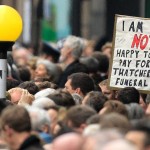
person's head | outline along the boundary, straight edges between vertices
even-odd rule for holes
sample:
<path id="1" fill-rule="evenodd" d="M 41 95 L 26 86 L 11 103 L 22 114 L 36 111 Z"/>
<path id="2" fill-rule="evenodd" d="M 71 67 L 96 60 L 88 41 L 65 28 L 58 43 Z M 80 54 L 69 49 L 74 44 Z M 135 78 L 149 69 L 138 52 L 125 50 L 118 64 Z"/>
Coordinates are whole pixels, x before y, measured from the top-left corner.
<path id="1" fill-rule="evenodd" d="M 75 36 L 68 36 L 65 40 L 65 41 L 62 48 L 60 52 L 61 52 L 60 56 L 59 61 L 66 64 L 70 64 L 71 63 L 75 60 L 79 59 L 80 55 L 81 56 L 83 48 L 83 44 L 84 44 L 80 38 Z"/>
<path id="2" fill-rule="evenodd" d="M 75 105 L 75 102 L 73 98 L 69 92 L 59 89 L 60 90 L 57 90 L 53 93 L 48 95 L 49 98 L 54 101 L 56 105 L 63 106 L 67 108 L 71 108 L 70 107 Z"/>
<path id="3" fill-rule="evenodd" d="M 72 93 L 70 94 L 76 93 L 82 96 L 83 97 L 89 92 L 94 90 L 94 83 L 91 77 L 89 77 L 89 75 L 85 73 L 73 73 L 73 74 L 69 76 L 67 81 L 65 85 L 65 89 L 70 93 Z"/>
<path id="4" fill-rule="evenodd" d="M 94 48 L 95 42 L 91 40 L 86 40 L 85 38 L 84 43 L 85 43 L 85 47 L 83 51 L 82 56 L 86 57 L 91 56 L 94 51 Z"/>
<path id="5" fill-rule="evenodd" d="M 102 53 L 108 57 L 110 59 L 112 56 L 112 43 L 110 42 L 108 42 L 104 44 L 101 49 Z"/>
<path id="6" fill-rule="evenodd" d="M 51 44 L 47 42 L 42 42 L 41 41 L 39 50 L 40 52 L 40 57 L 44 58 L 45 59 L 49 60 L 53 62 L 57 62 L 59 58 L 60 53 L 58 49 L 56 48 Z"/>
<path id="7" fill-rule="evenodd" d="M 115 91 L 109 89 L 108 84 L 108 79 L 104 80 L 103 81 L 99 83 L 99 85 L 103 94 L 110 100 L 111 99 L 115 99 Z"/>
<path id="8" fill-rule="evenodd" d="M 120 114 L 116 113 L 111 113 L 109 114 L 108 114 L 101 116 L 100 123 L 100 128 L 103 129 L 113 129 L 113 128 L 118 130 L 123 133 L 127 132 L 128 131 L 130 127 L 130 123 L 128 119 L 126 119 L 128 118 Z"/>
<path id="9" fill-rule="evenodd" d="M 17 88 L 13 88 L 8 91 L 9 95 L 10 93 L 11 98 L 11 102 L 14 104 L 30 104 L 31 105 L 34 100 L 34 96 L 27 91 L 27 90 L 19 88 L 18 86 Z"/>
<path id="10" fill-rule="evenodd" d="M 103 108 L 104 104 L 107 100 L 107 97 L 105 96 L 100 92 L 94 91 L 89 92 L 87 95 L 86 95 L 82 101 L 83 106 L 84 105 L 87 105 L 91 107 L 98 112 Z"/>
<path id="11" fill-rule="evenodd" d="M 88 136 L 87 135 L 83 145 L 83 149 L 81 150 L 101 150 L 102 147 L 106 145 L 106 144 L 110 142 L 118 139 L 122 139 L 123 138 L 123 134 L 117 130 L 115 129 L 109 129 L 105 130 L 101 130 L 98 132 L 92 135 Z"/>
<path id="12" fill-rule="evenodd" d="M 43 109 L 44 109 L 51 106 L 55 106 L 56 105 L 55 102 L 47 97 L 40 97 L 42 98 L 35 99 L 32 104 L 32 106 L 37 107 Z"/>
<path id="13" fill-rule="evenodd" d="M 139 105 L 140 96 L 139 91 L 133 87 L 126 87 L 124 88 L 119 91 L 118 92 L 117 99 L 123 103 L 125 104 L 134 103 L 138 103 Z"/>
<path id="14" fill-rule="evenodd" d="M 139 150 L 135 145 L 128 141 L 124 139 L 117 139 L 119 140 L 115 140 L 108 143 L 103 147 L 102 146 L 101 150 L 121 150 L 119 149 L 124 150 Z"/>
<path id="15" fill-rule="evenodd" d="M 81 57 L 80 59 L 80 63 L 84 64 L 87 68 L 89 73 L 96 73 L 98 71 L 99 63 L 97 59 L 93 57 L 89 56 L 90 57 Z"/>
<path id="16" fill-rule="evenodd" d="M 111 114 L 113 112 L 118 113 L 128 118 L 128 115 L 127 110 L 124 104 L 118 101 L 114 100 L 108 100 L 104 105 L 103 109 L 101 109 L 100 114 Z"/>
<path id="17" fill-rule="evenodd" d="M 11 78 L 7 78 L 6 85 L 7 83 L 7 91 L 11 89 L 12 88 L 18 87 L 17 86 L 21 83 L 19 82 L 21 81 L 17 80 Z"/>
<path id="18" fill-rule="evenodd" d="M 35 107 L 31 106 L 25 106 L 29 114 L 31 119 L 32 129 L 34 131 L 38 132 L 42 132 L 49 133 L 50 131 L 50 119 L 48 114 L 47 111 L 40 108 Z"/>
<path id="19" fill-rule="evenodd" d="M 9 148 L 14 150 L 19 149 L 20 146 L 25 139 L 29 136 L 30 136 L 31 128 L 31 124 L 30 117 L 27 111 L 24 107 L 18 106 L 10 106 L 5 109 L 4 110 L 1 115 L 0 121 L 1 135 L 6 142 L 8 144 Z"/>
<path id="20" fill-rule="evenodd" d="M 86 126 L 86 120 L 93 115 L 97 114 L 96 113 L 96 111 L 88 106 L 78 105 L 80 106 L 75 106 L 70 108 L 67 113 L 66 118 L 67 125 L 76 131 L 82 133 L 83 130 Z"/>
<path id="21" fill-rule="evenodd" d="M 109 65 L 109 61 L 108 57 L 100 52 L 96 51 L 98 52 L 94 52 L 92 55 L 92 57 L 96 58 L 98 60 L 99 64 L 98 69 L 99 67 L 99 72 L 103 73 L 107 73 L 108 71 Z"/>
<path id="22" fill-rule="evenodd" d="M 140 118 L 144 117 L 145 113 L 143 109 L 139 104 L 135 103 L 129 103 L 131 104 L 127 104 L 125 105 L 128 113 L 128 118 L 131 120 L 138 119 L 142 119 Z"/>
<path id="23" fill-rule="evenodd" d="M 31 56 L 30 52 L 25 48 L 23 47 L 20 47 L 13 49 L 13 51 L 12 55 L 13 53 L 13 58 L 15 62 L 18 66 L 22 66 L 26 65 L 28 61 L 30 56 Z"/>
<path id="24" fill-rule="evenodd" d="M 76 133 L 69 133 L 62 135 L 58 137 L 53 141 L 52 145 L 52 149 L 57 150 L 66 150 L 68 149 L 73 150 L 77 150 L 81 149 L 83 142 L 83 137 L 80 135 Z"/>
<path id="25" fill-rule="evenodd" d="M 41 90 L 49 88 L 57 89 L 57 85 L 53 83 L 48 81 L 46 81 L 42 82 L 40 84 L 40 81 L 37 85 L 40 91 Z M 37 83 L 37 82 L 36 81 L 36 83 Z"/>
<path id="26" fill-rule="evenodd" d="M 46 88 L 48 89 L 44 89 L 38 92 L 34 95 L 35 99 L 46 97 L 49 97 L 47 96 L 55 92 L 57 90 L 50 88 Z"/>
<path id="27" fill-rule="evenodd" d="M 20 80 L 24 82 L 25 81 L 29 81 L 31 78 L 30 70 L 26 67 L 24 66 L 20 66 L 18 69 Z"/>
<path id="28" fill-rule="evenodd" d="M 144 150 L 149 149 L 150 145 L 150 123 L 149 118 L 143 118 L 145 119 L 141 119 L 137 121 L 137 122 L 133 124 L 131 129 L 128 132 L 125 137 L 128 140 L 137 146 L 140 150 Z"/>
<path id="29" fill-rule="evenodd" d="M 56 82 L 59 77 L 60 73 L 61 73 L 61 69 L 55 64 L 47 60 L 40 60 L 36 62 L 38 63 L 37 64 L 35 72 L 35 80 L 36 78 L 45 77 L 49 77 L 51 80 L 52 81 Z"/>
<path id="30" fill-rule="evenodd" d="M 23 89 L 27 89 L 29 93 L 33 95 L 37 93 L 39 91 L 38 86 L 35 86 L 37 85 L 33 82 L 31 81 L 27 81 L 22 83 L 17 87 L 19 87 Z"/>

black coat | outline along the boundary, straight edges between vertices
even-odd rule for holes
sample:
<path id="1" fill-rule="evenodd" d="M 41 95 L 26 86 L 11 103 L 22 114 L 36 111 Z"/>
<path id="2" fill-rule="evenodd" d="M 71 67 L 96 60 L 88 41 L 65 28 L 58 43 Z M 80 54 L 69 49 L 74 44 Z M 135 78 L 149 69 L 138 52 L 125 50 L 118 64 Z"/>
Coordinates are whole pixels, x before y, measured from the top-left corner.
<path id="1" fill-rule="evenodd" d="M 44 150 L 40 142 L 41 142 L 39 138 L 37 136 L 33 135 L 32 135 L 24 141 L 20 147 L 19 150 Z"/>
<path id="2" fill-rule="evenodd" d="M 82 64 L 78 61 L 77 60 L 75 61 L 69 65 L 67 67 L 62 74 L 59 80 L 57 85 L 59 86 L 57 87 L 63 88 L 67 80 L 67 77 L 73 73 L 81 72 L 88 73 L 88 70 L 86 66 Z"/>

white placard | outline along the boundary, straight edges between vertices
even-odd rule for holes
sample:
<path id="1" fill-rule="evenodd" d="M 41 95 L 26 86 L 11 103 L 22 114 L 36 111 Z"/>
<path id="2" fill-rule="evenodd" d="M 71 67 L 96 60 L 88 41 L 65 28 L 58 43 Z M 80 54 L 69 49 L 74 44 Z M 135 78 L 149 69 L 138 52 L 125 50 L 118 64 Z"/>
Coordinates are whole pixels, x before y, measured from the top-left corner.
<path id="1" fill-rule="evenodd" d="M 130 87 L 134 87 L 140 91 L 144 93 L 146 93 L 150 92 L 150 19 L 140 18 L 136 17 L 124 16 L 116 15 L 115 19 L 115 23 L 113 41 L 113 56 L 110 65 L 109 80 L 109 84 L 110 88 L 119 89 L 119 88 Z"/>
<path id="2" fill-rule="evenodd" d="M 6 98 L 6 76 L 7 72 L 6 74 L 7 70 L 7 64 L 6 59 L 0 59 L 0 98 Z"/>

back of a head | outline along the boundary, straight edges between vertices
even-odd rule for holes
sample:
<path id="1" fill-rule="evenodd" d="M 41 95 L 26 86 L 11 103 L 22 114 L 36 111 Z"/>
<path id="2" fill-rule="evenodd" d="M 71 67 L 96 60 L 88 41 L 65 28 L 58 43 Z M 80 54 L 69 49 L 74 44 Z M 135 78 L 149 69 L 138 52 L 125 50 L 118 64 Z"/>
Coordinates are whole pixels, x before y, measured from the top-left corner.
<path id="1" fill-rule="evenodd" d="M 12 88 L 13 88 L 17 87 L 20 83 L 20 81 L 18 80 L 13 79 L 9 78 L 8 77 L 6 83 L 7 81 L 7 91 L 11 89 Z"/>
<path id="2" fill-rule="evenodd" d="M 18 68 L 19 74 L 19 78 L 20 76 L 21 81 L 29 81 L 31 78 L 31 74 L 29 69 L 25 66 L 22 66 Z"/>
<path id="3" fill-rule="evenodd" d="M 82 136 L 76 133 L 68 133 L 63 135 L 62 135 L 58 137 L 54 140 L 53 144 L 56 150 L 68 150 L 66 149 L 74 150 L 78 150 L 82 147 L 83 141 L 83 140 Z"/>
<path id="4" fill-rule="evenodd" d="M 42 98 L 42 97 L 46 97 L 51 94 L 55 92 L 55 89 L 49 88 L 42 90 L 38 92 L 34 95 L 35 99 Z"/>
<path id="5" fill-rule="evenodd" d="M 88 105 L 98 112 L 103 108 L 105 102 L 108 100 L 107 97 L 100 92 L 96 91 L 93 91 L 89 92 L 86 96 L 87 98 L 85 104 Z"/>
<path id="6" fill-rule="evenodd" d="M 55 106 L 54 100 L 53 102 L 51 99 L 50 99 L 46 97 L 42 97 L 37 99 L 32 103 L 32 107 L 33 106 L 44 109 L 48 107 Z"/>
<path id="7" fill-rule="evenodd" d="M 84 46 L 83 44 L 84 44 L 80 38 L 75 36 L 68 36 L 65 41 L 65 43 L 68 47 L 72 49 L 72 55 L 75 59 L 79 59 L 80 55 L 81 56 Z"/>
<path id="8" fill-rule="evenodd" d="M 80 88 L 82 93 L 84 94 L 82 95 L 85 95 L 89 92 L 94 90 L 94 82 L 90 76 L 88 74 L 84 73 L 75 73 L 71 74 L 68 78 L 69 79 L 71 79 L 71 85 L 73 89 Z"/>
<path id="9" fill-rule="evenodd" d="M 39 91 L 38 87 L 34 82 L 30 81 L 28 81 L 21 83 L 18 87 L 22 88 L 23 89 L 27 89 L 30 94 L 34 95 Z"/>
<path id="10" fill-rule="evenodd" d="M 135 145 L 128 141 L 124 139 L 117 139 L 119 140 L 115 140 L 108 143 L 103 147 L 99 150 L 138 150 L 138 149 Z"/>
<path id="11" fill-rule="evenodd" d="M 80 59 L 80 63 L 84 64 L 88 69 L 88 72 L 91 73 L 96 73 L 98 71 L 99 63 L 97 59 L 93 57 L 81 57 Z"/>
<path id="12" fill-rule="evenodd" d="M 85 124 L 88 118 L 96 114 L 96 111 L 90 107 L 88 106 L 79 105 L 72 107 L 68 110 L 67 115 L 67 120 L 72 122 L 72 126 L 74 127 L 78 127 L 76 128 L 80 127 L 81 124 Z"/>
<path id="13" fill-rule="evenodd" d="M 38 131 L 38 132 L 43 130 L 43 126 L 46 125 L 49 127 L 50 125 L 50 119 L 48 114 L 47 111 L 43 110 L 43 109 L 31 106 L 25 106 L 29 114 L 31 119 L 32 129 L 32 130 L 37 131 Z"/>
<path id="14" fill-rule="evenodd" d="M 47 81 L 44 81 L 42 82 L 37 85 L 40 91 L 41 90 L 46 89 L 46 88 L 50 88 L 57 89 L 57 85 L 51 82 Z"/>
<path id="15" fill-rule="evenodd" d="M 98 67 L 100 72 L 105 73 L 107 73 L 109 66 L 109 61 L 108 57 L 100 52 L 94 52 L 92 56 L 92 57 L 96 58 L 99 62 L 99 67 Z"/>
<path id="16" fill-rule="evenodd" d="M 138 90 L 133 87 L 126 87 L 122 89 L 118 92 L 118 94 L 117 99 L 123 103 L 125 104 L 134 103 L 138 103 L 139 105 L 140 95 L 138 91 Z"/>
<path id="17" fill-rule="evenodd" d="M 60 90 L 56 90 L 54 93 L 50 94 L 49 95 L 48 97 L 55 102 L 56 105 L 63 106 L 68 108 L 75 105 L 75 102 L 71 94 L 66 91 L 59 89 Z"/>
<path id="18" fill-rule="evenodd" d="M 103 114 L 109 114 L 113 112 L 116 113 L 120 114 L 128 118 L 128 115 L 125 105 L 119 101 L 115 100 L 108 100 L 104 105 L 105 110 L 104 110 Z"/>
<path id="19" fill-rule="evenodd" d="M 145 114 L 143 109 L 139 104 L 135 103 L 129 103 L 131 104 L 126 104 L 126 108 L 128 113 L 128 118 L 132 120 L 135 119 L 142 119 L 140 118 L 144 117 Z"/>
<path id="20" fill-rule="evenodd" d="M 128 131 L 129 127 L 130 129 L 130 124 L 128 119 L 124 116 L 120 114 L 116 113 L 110 113 L 112 114 L 108 114 L 101 117 L 100 121 L 100 125 L 101 129 L 108 129 L 112 128 L 113 130 L 113 128 L 117 129 L 122 132 L 124 133 L 124 132 Z"/>
<path id="21" fill-rule="evenodd" d="M 31 130 L 31 124 L 30 117 L 27 111 L 24 107 L 15 105 L 16 106 L 9 106 L 6 108 L 4 110 L 1 115 L 0 123 L 1 127 L 1 129 L 4 129 L 6 125 L 8 126 L 17 132 L 30 132 Z"/>

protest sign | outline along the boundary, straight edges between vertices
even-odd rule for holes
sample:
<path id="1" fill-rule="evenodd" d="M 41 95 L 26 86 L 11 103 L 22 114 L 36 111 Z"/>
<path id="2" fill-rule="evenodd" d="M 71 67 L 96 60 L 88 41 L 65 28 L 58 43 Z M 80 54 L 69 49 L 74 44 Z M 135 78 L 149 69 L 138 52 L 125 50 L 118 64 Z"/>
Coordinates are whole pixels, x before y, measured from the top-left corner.
<path id="1" fill-rule="evenodd" d="M 144 93 L 150 93 L 150 19 L 136 17 L 126 16 L 116 15 L 115 18 L 114 32 L 113 39 L 113 54 L 111 62 L 110 60 L 109 81 L 109 85 L 111 89 L 117 89 L 127 87 L 134 87 L 138 90 Z"/>

